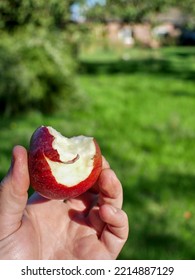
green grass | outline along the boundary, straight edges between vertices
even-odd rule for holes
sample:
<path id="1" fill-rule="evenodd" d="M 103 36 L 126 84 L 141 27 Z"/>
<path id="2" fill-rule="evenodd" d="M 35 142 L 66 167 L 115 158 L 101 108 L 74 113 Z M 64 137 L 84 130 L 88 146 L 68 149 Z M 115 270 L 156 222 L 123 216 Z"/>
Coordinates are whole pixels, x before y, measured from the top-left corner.
<path id="1" fill-rule="evenodd" d="M 32 133 L 36 127 L 42 124 L 53 126 L 67 136 L 82 134 L 92 135 L 96 137 L 104 154 L 119 177 L 123 185 L 124 193 L 124 210 L 128 213 L 131 231 L 127 242 L 119 258 L 124 259 L 195 259 L 195 240 L 194 236 L 195 228 L 195 116 L 194 112 L 195 104 L 195 49 L 173 48 L 152 51 L 148 50 L 142 50 L 129 51 L 128 56 L 116 55 L 100 55 L 82 56 L 78 80 L 82 94 L 82 105 L 64 107 L 64 111 L 52 116 L 44 116 L 39 113 L 33 112 L 9 121 L 1 120 L 0 153 L 0 175 L 3 176 L 8 168 L 9 164 L 12 146 L 16 144 L 22 144 L 27 147 Z"/>

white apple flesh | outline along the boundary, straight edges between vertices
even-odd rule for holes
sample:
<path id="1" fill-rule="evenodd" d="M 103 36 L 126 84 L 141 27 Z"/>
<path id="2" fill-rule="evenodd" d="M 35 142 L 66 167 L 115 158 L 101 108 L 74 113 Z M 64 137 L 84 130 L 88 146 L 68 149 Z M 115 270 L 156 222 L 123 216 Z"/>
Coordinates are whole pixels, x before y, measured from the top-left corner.
<path id="1" fill-rule="evenodd" d="M 32 187 L 43 196 L 50 199 L 68 199 L 80 195 L 94 185 L 98 178 L 102 168 L 102 158 L 100 149 L 97 143 L 93 137 L 80 136 L 69 138 L 62 136 L 61 134 L 51 127 L 41 126 L 34 133 L 31 139 L 29 151 L 29 160 L 28 158 L 30 179 Z"/>

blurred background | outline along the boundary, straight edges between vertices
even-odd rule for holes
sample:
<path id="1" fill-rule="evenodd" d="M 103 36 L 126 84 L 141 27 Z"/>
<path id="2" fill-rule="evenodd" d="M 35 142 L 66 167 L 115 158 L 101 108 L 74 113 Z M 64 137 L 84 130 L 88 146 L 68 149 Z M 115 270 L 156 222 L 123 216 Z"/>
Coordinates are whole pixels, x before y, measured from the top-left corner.
<path id="1" fill-rule="evenodd" d="M 195 98 L 195 2 L 190 0 L 154 0 L 92 0 L 75 1 L 71 0 L 2 0 L 0 6 L 0 180 L 9 168 L 12 147 L 18 143 L 28 148 L 30 136 L 39 125 L 50 125 L 67 136 L 84 134 L 94 136 L 100 145 L 103 153 L 122 182 L 124 193 L 124 209 L 128 214 L 131 230 L 128 240 L 118 259 L 195 259 L 195 251 Z"/>

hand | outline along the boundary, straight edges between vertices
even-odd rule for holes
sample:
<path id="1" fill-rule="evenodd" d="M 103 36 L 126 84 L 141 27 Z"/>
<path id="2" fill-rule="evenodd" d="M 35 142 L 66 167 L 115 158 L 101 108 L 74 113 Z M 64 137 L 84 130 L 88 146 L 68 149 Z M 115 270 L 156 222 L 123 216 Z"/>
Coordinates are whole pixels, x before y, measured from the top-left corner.
<path id="1" fill-rule="evenodd" d="M 116 259 L 127 239 L 128 235 L 128 222 L 127 215 L 121 210 L 123 194 L 121 185 L 115 174 L 109 167 L 108 163 L 104 160 L 102 172 L 96 185 L 91 189 L 82 195 L 76 198 L 68 200 L 65 202 L 57 200 L 48 200 L 35 193 L 28 199 L 29 177 L 27 161 L 27 151 L 22 146 L 16 146 L 13 150 L 13 157 L 11 166 L 7 175 L 1 183 L 0 188 L 0 259 L 105 259 Z"/>

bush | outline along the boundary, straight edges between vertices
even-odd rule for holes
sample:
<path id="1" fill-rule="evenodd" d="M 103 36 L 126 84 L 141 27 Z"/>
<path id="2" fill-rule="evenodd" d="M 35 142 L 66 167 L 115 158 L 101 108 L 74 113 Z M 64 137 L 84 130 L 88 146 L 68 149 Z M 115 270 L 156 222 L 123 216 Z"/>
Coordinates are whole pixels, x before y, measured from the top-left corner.
<path id="1" fill-rule="evenodd" d="M 1 34 L 0 47 L 0 109 L 2 113 L 8 116 L 31 108 L 35 108 L 45 113 L 49 113 L 63 106 L 66 101 L 73 96 L 75 92 L 74 75 L 74 64 L 70 54 L 70 50 L 65 44 L 65 35 L 61 32 L 53 34 L 48 34 L 48 32 L 41 30 L 35 30 L 26 32 L 22 32 L 13 35 Z"/>

